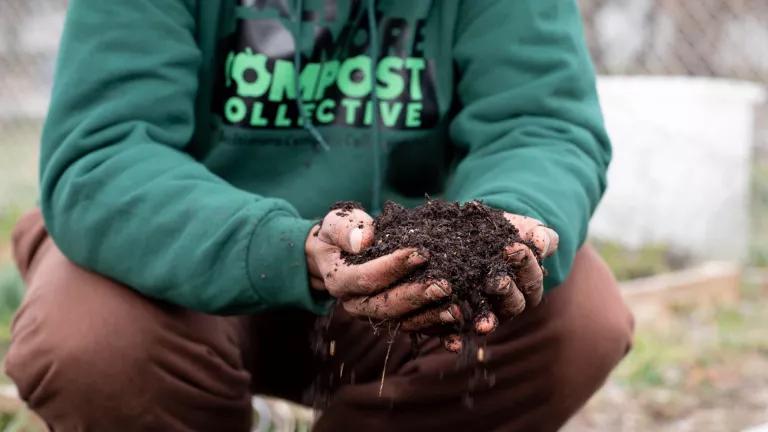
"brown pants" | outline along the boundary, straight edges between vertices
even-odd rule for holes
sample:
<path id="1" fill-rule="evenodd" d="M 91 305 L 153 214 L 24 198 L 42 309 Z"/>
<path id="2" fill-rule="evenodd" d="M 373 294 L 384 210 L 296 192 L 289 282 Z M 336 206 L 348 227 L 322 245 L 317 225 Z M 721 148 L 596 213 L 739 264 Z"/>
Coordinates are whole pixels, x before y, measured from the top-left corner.
<path id="1" fill-rule="evenodd" d="M 317 375 L 334 387 L 330 403 L 316 424 L 315 431 L 552 431 L 560 427 L 599 387 L 629 348 L 632 334 L 632 318 L 607 267 L 589 246 L 579 251 L 571 277 L 537 308 L 502 326 L 488 339 L 483 365 L 457 366 L 457 357 L 444 351 L 433 337 L 422 342 L 420 355 L 413 359 L 409 337 L 398 334 L 392 347 L 382 398 L 377 395 L 386 347 L 383 336 L 373 336 L 370 325 L 353 319 L 336 309 L 328 332 L 335 341 L 335 355 L 321 366 L 312 356 L 308 336 L 315 318 L 300 311 L 277 311 L 256 316 L 225 317 L 208 315 L 153 301 L 120 284 L 76 266 L 64 257 L 47 235 L 39 212 L 30 213 L 21 220 L 14 233 L 15 259 L 29 289 L 13 325 L 13 340 L 4 366 L 25 400 L 55 431 L 247 431 L 251 422 L 250 398 L 253 391 L 298 400 Z"/>

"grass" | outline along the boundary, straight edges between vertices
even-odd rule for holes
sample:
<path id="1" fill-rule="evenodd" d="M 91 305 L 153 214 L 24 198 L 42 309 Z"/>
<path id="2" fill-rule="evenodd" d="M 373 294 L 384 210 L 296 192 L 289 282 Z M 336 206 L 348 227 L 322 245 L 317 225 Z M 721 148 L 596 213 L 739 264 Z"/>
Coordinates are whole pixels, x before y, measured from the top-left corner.
<path id="1" fill-rule="evenodd" d="M 10 340 L 10 325 L 13 315 L 20 304 L 23 296 L 24 290 L 23 283 L 16 270 L 12 266 L 8 265 L 0 269 L 0 346 L 5 346 Z"/>
<path id="2" fill-rule="evenodd" d="M 0 209 L 0 354 L 5 353 L 5 348 L 10 340 L 10 324 L 13 314 L 18 307 L 22 299 L 24 290 L 22 281 L 10 259 L 11 252 L 10 247 L 11 233 L 15 224 L 23 213 L 22 207 L 10 207 L 12 208 Z"/>
<path id="3" fill-rule="evenodd" d="M 752 168 L 751 209 L 751 241 L 749 253 L 751 264 L 762 267 L 768 267 L 768 159 L 768 155 L 763 155 L 755 159 Z"/>
<path id="4" fill-rule="evenodd" d="M 14 128 L 6 128 L 0 127 L 0 168 L 0 211 L 7 211 L 19 207 L 27 209 L 33 206 L 37 197 L 37 169 L 39 126 L 29 125 L 25 125 Z"/>
<path id="5" fill-rule="evenodd" d="M 648 244 L 638 248 L 629 248 L 617 242 L 598 239 L 593 239 L 589 242 L 595 247 L 611 268 L 618 280 L 627 280 L 644 277 L 681 269 L 690 264 L 690 258 L 684 254 L 675 251 L 665 244 Z"/>
<path id="6" fill-rule="evenodd" d="M 44 429 L 31 419 L 32 415 L 27 409 L 24 409 L 14 413 L 4 413 L 0 414 L 0 431 L 5 432 L 42 432 Z"/>
<path id="7" fill-rule="evenodd" d="M 677 386 L 683 383 L 685 372 L 690 373 L 696 369 L 726 365 L 735 358 L 747 354 L 765 355 L 768 360 L 768 309 L 768 299 L 756 294 L 750 294 L 750 287 L 745 287 L 742 302 L 732 306 L 720 306 L 713 309 L 691 310 L 681 309 L 673 321 L 662 328 L 638 328 L 632 353 L 618 369 L 616 376 L 619 380 L 633 388 L 641 388 L 657 386 Z"/>
<path id="8" fill-rule="evenodd" d="M 0 124 L 0 151 L 3 156 L 0 160 L 0 170 L 2 177 L 0 184 L 0 354 L 4 353 L 10 340 L 10 324 L 13 314 L 20 303 L 24 291 L 22 282 L 12 263 L 10 247 L 12 230 L 18 220 L 25 211 L 33 206 L 37 195 L 36 178 L 37 143 L 40 131 L 40 122 L 23 122 L 11 125 L 6 123 Z"/>
<path id="9" fill-rule="evenodd" d="M 20 303 L 24 292 L 23 283 L 11 261 L 10 244 L 12 230 L 18 220 L 25 211 L 33 206 L 37 195 L 36 176 L 37 145 L 40 129 L 40 122 L 27 122 L 10 125 L 6 123 L 0 125 L 0 165 L 1 180 L 0 185 L 0 358 L 4 355 L 10 342 L 10 326 L 13 315 Z M 0 432 L 35 432 L 44 430 L 34 419 L 28 410 L 23 409 L 13 412 L 0 412 Z M 0 384 L 8 384 L 8 379 L 0 373 Z"/>
<path id="10" fill-rule="evenodd" d="M 5 208 L 0 208 L 0 250 L 8 250 L 10 246 L 11 234 L 16 223 L 24 212 L 21 206 L 9 206 Z M 2 260 L 2 255 L 0 255 L 0 260 Z"/>
<path id="11" fill-rule="evenodd" d="M 652 430 L 657 431 L 676 431 L 718 432 L 726 430 L 739 430 L 768 421 L 768 346 L 768 298 L 752 286 L 744 286 L 742 299 L 738 304 L 695 308 L 677 308 L 671 318 L 662 323 L 647 323 L 636 330 L 634 348 L 616 370 L 606 385 L 590 402 L 580 416 L 578 424 L 566 430 L 570 432 L 596 432 L 606 430 L 629 432 Z"/>

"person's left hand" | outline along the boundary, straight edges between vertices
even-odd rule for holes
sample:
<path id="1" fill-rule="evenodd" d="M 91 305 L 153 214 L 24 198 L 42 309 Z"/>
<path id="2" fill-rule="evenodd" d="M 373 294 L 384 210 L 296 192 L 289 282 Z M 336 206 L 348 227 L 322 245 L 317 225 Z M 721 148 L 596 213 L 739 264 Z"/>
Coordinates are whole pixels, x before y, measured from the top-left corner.
<path id="1" fill-rule="evenodd" d="M 542 300 L 544 274 L 534 251 L 524 243 L 514 243 L 506 247 L 504 252 L 512 267 L 516 269 L 515 274 L 503 275 L 490 279 L 483 288 L 491 303 L 491 311 L 474 318 L 474 329 L 479 334 L 488 334 L 494 331 L 500 322 L 515 317 L 527 309 L 537 306 Z M 542 259 L 551 255 L 558 249 L 559 235 L 536 219 L 515 214 L 505 213 L 505 218 L 518 229 L 521 239 L 533 243 Z M 452 305 L 427 310 L 404 320 L 401 325 L 402 330 L 412 332 L 446 333 L 446 329 L 451 328 L 445 324 L 463 321 L 461 309 L 458 305 Z M 444 346 L 448 351 L 459 352 L 462 347 L 461 337 L 455 333 L 443 337 Z"/>

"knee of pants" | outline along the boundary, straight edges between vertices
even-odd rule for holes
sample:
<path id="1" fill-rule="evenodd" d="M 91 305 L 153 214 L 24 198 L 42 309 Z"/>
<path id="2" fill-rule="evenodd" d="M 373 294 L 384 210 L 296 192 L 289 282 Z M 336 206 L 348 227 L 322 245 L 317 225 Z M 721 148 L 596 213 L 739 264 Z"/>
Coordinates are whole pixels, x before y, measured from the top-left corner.
<path id="1" fill-rule="evenodd" d="M 564 329 L 558 334 L 557 341 L 559 362 L 555 367 L 557 372 L 551 376 L 552 385 L 555 390 L 553 408 L 563 412 L 562 418 L 566 418 L 588 400 L 590 396 L 600 388 L 613 370 L 631 349 L 634 329 L 634 320 L 632 314 L 622 300 L 604 304 L 577 317 L 572 317 L 563 323 Z"/>
<path id="2" fill-rule="evenodd" d="M 585 362 L 592 363 L 596 368 L 605 367 L 604 372 L 606 376 L 626 354 L 631 350 L 634 332 L 634 317 L 626 305 L 621 301 L 604 308 L 595 311 L 579 323 L 570 323 L 576 326 L 572 331 L 564 332 L 563 339 L 564 349 L 570 351 L 570 355 L 583 356 Z"/>
<path id="3" fill-rule="evenodd" d="M 121 425 L 121 430 L 248 430 L 251 420 L 249 382 L 249 373 L 233 366 L 232 356 L 223 357 L 217 350 L 199 342 L 180 343 L 173 335 L 135 321 L 141 316 L 118 315 L 111 321 L 101 313 L 89 326 L 82 326 L 89 318 L 75 317 L 74 332 L 62 332 L 48 324 L 24 315 L 14 328 L 14 338 L 5 363 L 6 372 L 18 386 L 20 395 L 32 409 L 56 430 L 114 430 L 115 425 Z"/>
<path id="4" fill-rule="evenodd" d="M 586 248 L 577 255 L 572 276 L 566 284 L 570 283 L 570 292 L 562 299 L 566 305 L 562 307 L 566 314 L 556 318 L 556 332 L 561 348 L 561 356 L 583 361 L 585 365 L 592 364 L 596 368 L 607 367 L 606 374 L 628 353 L 632 345 L 634 330 L 634 317 L 623 299 L 618 285 L 604 261 L 591 248 Z"/>
<path id="5" fill-rule="evenodd" d="M 250 375 L 245 369 L 241 347 L 244 327 L 238 317 L 215 317 L 155 302 L 116 282 L 76 266 L 61 253 L 50 239 L 46 239 L 43 248 L 37 254 L 33 273 L 27 275 L 27 293 L 12 326 L 12 342 L 5 360 L 5 368 L 27 404 L 57 430 L 112 430 L 114 424 L 124 424 L 123 430 L 175 430 L 180 422 L 188 426 L 186 430 L 215 430 L 225 416 L 229 424 L 237 423 L 238 429 L 217 428 L 220 430 L 245 430 L 250 422 Z"/>
<path id="6" fill-rule="evenodd" d="M 20 396 L 34 409 L 54 399 L 66 400 L 68 405 L 72 406 L 83 403 L 94 408 L 106 408 L 113 405 L 128 408 L 131 402 L 146 401 L 150 395 L 146 394 L 140 384 L 148 379 L 139 375 L 150 373 L 148 343 L 137 343 L 137 338 L 118 334 L 107 335 L 96 323 L 90 332 L 68 334 L 47 326 L 43 319 L 33 323 L 20 322 L 14 334 L 14 338 L 5 360 L 5 371 L 18 387 Z"/>
<path id="7" fill-rule="evenodd" d="M 624 357 L 631 349 L 633 342 L 635 322 L 633 314 L 625 304 L 622 302 L 616 305 L 614 310 L 610 313 L 605 314 L 594 323 L 594 328 L 590 329 L 596 342 L 604 344 L 611 348 L 606 351 L 619 353 L 619 359 Z"/>

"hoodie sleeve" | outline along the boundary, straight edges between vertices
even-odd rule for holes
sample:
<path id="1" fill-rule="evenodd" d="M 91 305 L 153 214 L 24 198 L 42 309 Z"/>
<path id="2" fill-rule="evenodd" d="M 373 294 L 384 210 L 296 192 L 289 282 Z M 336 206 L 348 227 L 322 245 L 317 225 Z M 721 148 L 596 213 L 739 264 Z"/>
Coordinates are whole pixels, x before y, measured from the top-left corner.
<path id="1" fill-rule="evenodd" d="M 63 252 L 75 263 L 128 285 L 146 295 L 197 310 L 218 313 L 244 313 L 279 307 L 297 307 L 320 313 L 326 304 L 313 299 L 308 285 L 303 243 L 312 223 L 302 219 L 289 203 L 239 190 L 216 176 L 184 151 L 192 139 L 195 122 L 194 108 L 201 57 L 195 39 L 194 1 L 177 0 L 139 0 L 121 1 L 75 0 L 70 3 L 59 56 L 52 100 L 42 139 L 41 160 L 41 204 L 49 233 Z"/>
<path id="2" fill-rule="evenodd" d="M 467 153 L 459 163 L 448 186 L 447 197 L 459 200 L 481 199 L 489 205 L 511 212 L 538 218 L 560 234 L 560 249 L 544 263 L 549 273 L 545 281 L 545 290 L 561 284 L 570 272 L 575 253 L 585 240 L 589 220 L 604 191 L 611 149 L 604 127 L 595 87 L 595 76 L 583 36 L 580 14 L 575 0 L 466 0 L 460 7 L 454 51 L 459 77 L 457 93 L 462 108 L 451 124 L 450 135 L 454 144 Z"/>

